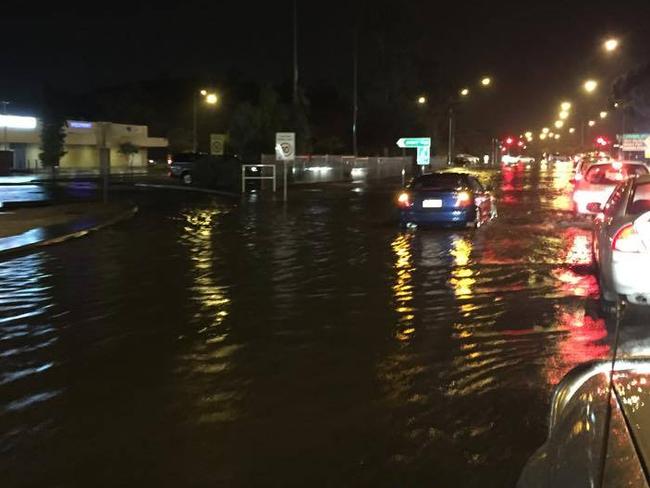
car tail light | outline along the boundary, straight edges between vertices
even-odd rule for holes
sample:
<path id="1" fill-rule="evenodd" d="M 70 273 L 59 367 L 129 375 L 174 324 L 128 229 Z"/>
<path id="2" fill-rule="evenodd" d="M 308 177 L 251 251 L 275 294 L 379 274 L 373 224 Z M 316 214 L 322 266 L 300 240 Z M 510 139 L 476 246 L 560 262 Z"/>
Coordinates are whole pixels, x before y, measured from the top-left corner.
<path id="1" fill-rule="evenodd" d="M 636 253 L 643 252 L 644 248 L 642 240 L 640 236 L 635 229 L 633 224 L 630 223 L 625 225 L 618 230 L 613 239 L 612 245 L 612 249 L 618 251 L 623 252 Z"/>
<path id="2" fill-rule="evenodd" d="M 457 194 L 456 206 L 459 207 L 469 206 L 472 202 L 472 197 L 470 193 L 466 191 L 462 191 Z"/>
<path id="3" fill-rule="evenodd" d="M 411 207 L 412 205 L 410 194 L 406 192 L 401 192 L 398 196 L 397 200 L 399 206 L 404 208 Z"/>
<path id="4" fill-rule="evenodd" d="M 167 164 L 170 165 L 172 164 L 172 157 L 170 156 L 168 156 L 167 160 Z"/>

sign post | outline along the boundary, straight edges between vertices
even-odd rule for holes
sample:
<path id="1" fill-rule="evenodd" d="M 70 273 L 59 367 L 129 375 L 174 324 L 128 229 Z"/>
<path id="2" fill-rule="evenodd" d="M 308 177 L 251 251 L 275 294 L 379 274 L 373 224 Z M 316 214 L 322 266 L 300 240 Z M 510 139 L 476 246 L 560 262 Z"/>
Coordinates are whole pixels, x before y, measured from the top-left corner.
<path id="1" fill-rule="evenodd" d="M 287 162 L 295 160 L 295 132 L 278 132 L 276 135 L 276 143 L 275 147 L 276 155 L 276 160 L 283 161 L 284 170 L 283 173 L 283 201 L 287 202 Z"/>
<path id="2" fill-rule="evenodd" d="M 419 138 L 400 138 L 397 142 L 397 146 L 401 148 L 414 148 L 417 150 L 416 157 L 416 162 L 418 166 L 428 166 L 430 163 L 430 154 L 431 138 L 425 137 Z"/>
<path id="3" fill-rule="evenodd" d="M 210 155 L 222 156 L 224 153 L 225 138 L 225 134 L 216 134 L 212 133 L 214 134 L 210 134 Z"/>

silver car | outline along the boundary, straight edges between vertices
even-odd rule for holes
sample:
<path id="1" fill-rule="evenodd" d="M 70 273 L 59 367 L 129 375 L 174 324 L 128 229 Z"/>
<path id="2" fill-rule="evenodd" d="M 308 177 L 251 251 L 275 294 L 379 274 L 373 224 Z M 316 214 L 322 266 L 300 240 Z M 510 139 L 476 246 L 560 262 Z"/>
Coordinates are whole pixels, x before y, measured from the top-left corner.
<path id="1" fill-rule="evenodd" d="M 650 305 L 650 230 L 650 175 L 630 179 L 616 187 L 611 196 L 603 207 L 597 202 L 587 203 L 588 211 L 599 213 L 595 219 L 593 239 L 593 256 L 597 266 L 602 298 L 605 304 L 615 302 L 619 296 L 625 297 L 628 302 L 640 305 Z"/>

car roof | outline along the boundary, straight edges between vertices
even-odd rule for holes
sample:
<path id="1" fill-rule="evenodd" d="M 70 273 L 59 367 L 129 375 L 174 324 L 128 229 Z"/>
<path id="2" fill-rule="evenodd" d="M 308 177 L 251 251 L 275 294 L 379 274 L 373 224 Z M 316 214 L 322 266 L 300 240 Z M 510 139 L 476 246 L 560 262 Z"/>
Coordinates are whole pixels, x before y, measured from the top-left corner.
<path id="1" fill-rule="evenodd" d="M 650 183 L 650 174 L 646 175 L 641 175 L 633 179 L 635 185 L 636 184 L 643 184 Z"/>

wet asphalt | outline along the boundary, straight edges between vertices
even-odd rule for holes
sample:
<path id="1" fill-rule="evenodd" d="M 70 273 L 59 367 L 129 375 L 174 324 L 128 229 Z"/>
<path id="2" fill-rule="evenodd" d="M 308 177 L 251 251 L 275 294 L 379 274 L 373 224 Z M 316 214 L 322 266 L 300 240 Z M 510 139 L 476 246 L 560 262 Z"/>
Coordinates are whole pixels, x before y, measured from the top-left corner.
<path id="1" fill-rule="evenodd" d="M 532 165 L 480 173 L 495 183 L 500 218 L 479 229 L 399 229 L 392 201 L 397 187 L 391 183 L 306 185 L 293 189 L 287 206 L 261 191 L 239 200 L 156 190 L 135 193 L 141 212 L 132 220 L 64 244 L 0 262 L 0 476 L 3 486 L 513 486 L 526 458 L 545 440 L 551 388 L 577 363 L 610 355 L 611 327 L 597 312 L 598 287 L 591 265 L 589 223 L 570 214 L 570 167 Z"/>

